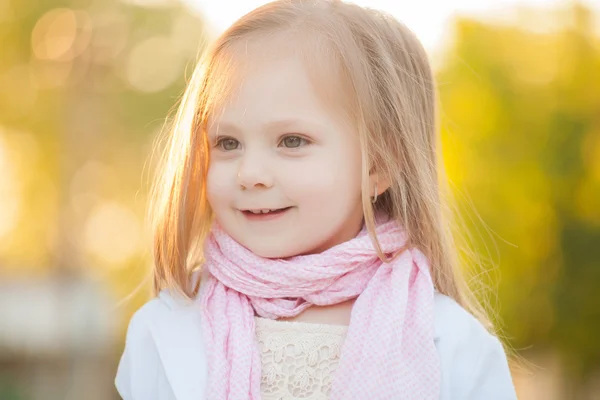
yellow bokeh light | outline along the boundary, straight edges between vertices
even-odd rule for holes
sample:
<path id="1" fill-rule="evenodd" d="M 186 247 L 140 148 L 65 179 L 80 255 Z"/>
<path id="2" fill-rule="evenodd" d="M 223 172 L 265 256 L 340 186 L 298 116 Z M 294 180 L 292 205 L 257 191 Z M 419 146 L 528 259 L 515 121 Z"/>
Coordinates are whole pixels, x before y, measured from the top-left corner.
<path id="1" fill-rule="evenodd" d="M 75 42 L 77 30 L 77 18 L 74 10 L 60 8 L 51 10 L 45 14 L 39 19 L 34 28 L 32 34 L 32 49 L 36 57 L 43 60 L 57 60 L 67 55 Z"/>
<path id="2" fill-rule="evenodd" d="M 163 90 L 175 81 L 180 74 L 181 66 L 181 58 L 169 39 L 161 37 L 153 37 L 138 44 L 131 52 L 127 63 L 125 72 L 128 83 L 136 89 L 143 92 L 157 92 Z"/>
<path id="3" fill-rule="evenodd" d="M 2 177 L 0 180 L 0 238 L 3 238 L 12 232 L 16 226 L 19 219 L 20 205 L 21 201 L 17 183 L 16 171 L 13 164 L 10 159 L 10 148 L 0 131 L 0 171 L 2 171 Z"/>
<path id="4" fill-rule="evenodd" d="M 135 214 L 130 210 L 124 206 L 116 202 L 104 202 L 94 208 L 90 214 L 84 230 L 84 246 L 87 251 L 105 262 L 110 266 L 119 266 L 138 253 L 141 246 L 141 230 L 139 221 Z"/>

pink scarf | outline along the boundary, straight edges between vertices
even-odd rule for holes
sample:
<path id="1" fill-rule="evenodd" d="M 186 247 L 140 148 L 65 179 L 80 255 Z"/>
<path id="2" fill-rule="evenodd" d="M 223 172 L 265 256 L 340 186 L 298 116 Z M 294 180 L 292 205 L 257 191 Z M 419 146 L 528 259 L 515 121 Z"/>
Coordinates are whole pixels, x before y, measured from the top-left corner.
<path id="1" fill-rule="evenodd" d="M 239 399 L 261 399 L 261 360 L 255 334 L 254 314 L 271 319 L 294 316 L 313 305 L 330 305 L 357 297 L 351 313 L 351 319 L 331 389 L 330 399 L 438 399 L 440 388 L 440 366 L 433 338 L 433 310 L 434 290 L 425 256 L 416 249 L 405 250 L 390 263 L 381 263 L 365 229 L 355 238 L 319 254 L 292 257 L 288 259 L 267 259 L 259 257 L 240 245 L 216 226 L 206 244 L 205 250 L 206 266 L 210 272 L 200 295 L 204 337 L 208 353 L 209 381 L 206 395 L 208 400 Z M 394 221 L 378 224 L 376 232 L 383 251 L 387 254 L 398 252 L 406 242 L 405 235 Z"/>

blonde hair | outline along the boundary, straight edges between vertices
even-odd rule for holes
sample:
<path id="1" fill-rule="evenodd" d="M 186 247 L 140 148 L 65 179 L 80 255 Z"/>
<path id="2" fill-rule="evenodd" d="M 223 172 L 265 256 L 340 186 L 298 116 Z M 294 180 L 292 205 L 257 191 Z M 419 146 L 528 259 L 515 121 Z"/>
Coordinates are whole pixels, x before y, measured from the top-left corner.
<path id="1" fill-rule="evenodd" d="M 154 237 L 154 290 L 174 289 L 188 297 L 195 296 L 198 286 L 190 283 L 192 274 L 202 259 L 202 244 L 209 232 L 212 217 L 204 183 L 208 167 L 209 153 L 205 131 L 207 119 L 235 85 L 233 77 L 240 67 L 234 49 L 246 46 L 253 40 L 280 37 L 294 38 L 299 47 L 308 46 L 313 49 L 302 53 L 316 64 L 325 64 L 323 60 L 332 61 L 340 73 L 351 102 L 347 115 L 353 118 L 361 142 L 363 163 L 363 207 L 366 224 L 383 259 L 374 231 L 374 214 L 383 210 L 401 223 L 409 237 L 409 245 L 420 249 L 430 261 L 432 279 L 437 290 L 450 297 L 474 315 L 490 330 L 492 325 L 462 277 L 458 254 L 453 238 L 448 204 L 443 201 L 449 194 L 441 156 L 437 117 L 435 81 L 425 50 L 412 32 L 394 18 L 380 12 L 337 1 L 284 0 L 272 2 L 249 13 L 224 32 L 206 53 L 194 71 L 175 118 L 159 175 L 154 185 L 149 215 L 152 221 Z M 367 183 L 372 170 L 389 179 L 390 186 L 373 205 L 370 200 L 372 188 Z"/>

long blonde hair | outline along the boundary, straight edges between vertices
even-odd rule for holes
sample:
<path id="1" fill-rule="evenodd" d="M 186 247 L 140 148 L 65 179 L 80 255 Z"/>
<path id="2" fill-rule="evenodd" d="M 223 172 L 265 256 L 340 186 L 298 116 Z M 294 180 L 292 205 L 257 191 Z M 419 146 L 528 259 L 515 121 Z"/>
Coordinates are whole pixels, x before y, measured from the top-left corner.
<path id="1" fill-rule="evenodd" d="M 420 249 L 430 261 L 432 278 L 437 291 L 449 296 L 479 319 L 488 329 L 492 327 L 484 311 L 466 284 L 459 266 L 459 258 L 454 241 L 448 203 L 449 192 L 441 157 L 436 105 L 436 86 L 426 52 L 414 34 L 396 19 L 380 12 L 333 0 L 283 0 L 267 4 L 245 15 L 219 37 L 206 52 L 195 69 L 181 102 L 171 130 L 167 131 L 169 143 L 164 152 L 160 172 L 154 184 L 149 211 L 154 237 L 154 290 L 174 289 L 188 297 L 195 296 L 199 284 L 191 284 L 192 273 L 202 263 L 202 245 L 209 232 L 212 215 L 207 199 L 205 185 L 209 156 L 206 134 L 206 121 L 235 85 L 233 77 L 243 56 L 236 58 L 236 52 L 253 40 L 286 35 L 287 43 L 313 49 L 302 53 L 315 65 L 325 65 L 324 59 L 334 64 L 350 96 L 350 109 L 346 112 L 353 120 L 361 142 L 363 165 L 363 207 L 366 224 L 379 251 L 374 231 L 374 213 L 384 211 L 399 221 L 406 230 L 410 245 Z M 370 200 L 372 193 L 368 180 L 372 170 L 389 179 L 390 186 L 373 206 Z"/>

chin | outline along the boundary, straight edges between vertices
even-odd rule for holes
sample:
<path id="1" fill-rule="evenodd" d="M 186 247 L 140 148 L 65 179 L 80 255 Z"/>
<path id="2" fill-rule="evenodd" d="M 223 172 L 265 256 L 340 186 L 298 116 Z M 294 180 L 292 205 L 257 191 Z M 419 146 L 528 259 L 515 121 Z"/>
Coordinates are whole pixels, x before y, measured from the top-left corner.
<path id="1" fill-rule="evenodd" d="M 292 249 L 287 249 L 280 247 L 264 247 L 258 248 L 248 247 L 254 254 L 260 257 L 265 258 L 275 259 L 282 258 L 287 258 L 295 256 L 301 253 Z"/>

